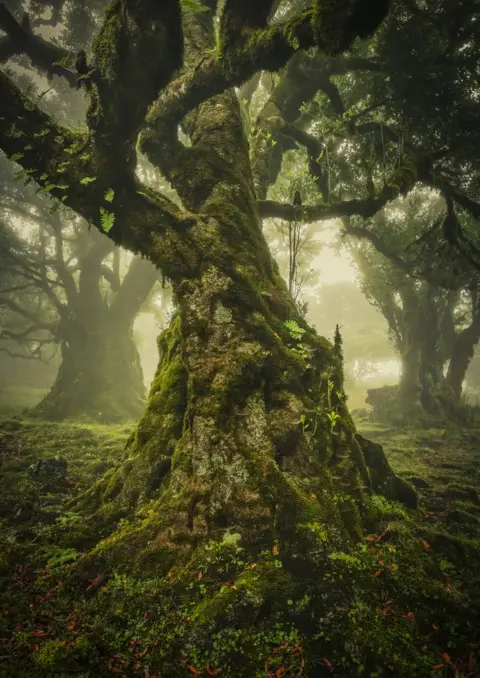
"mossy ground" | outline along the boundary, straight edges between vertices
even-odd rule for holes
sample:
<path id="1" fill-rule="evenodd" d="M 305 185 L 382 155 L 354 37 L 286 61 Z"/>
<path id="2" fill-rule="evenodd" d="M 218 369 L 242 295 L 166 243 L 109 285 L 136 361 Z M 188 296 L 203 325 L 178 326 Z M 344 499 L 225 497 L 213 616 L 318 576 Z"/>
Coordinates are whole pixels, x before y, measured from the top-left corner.
<path id="1" fill-rule="evenodd" d="M 454 429 L 402 431 L 361 424 L 360 433 L 384 445 L 391 464 L 401 475 L 414 481 L 423 501 L 418 513 L 376 497 L 363 508 L 367 532 L 352 549 L 323 552 L 324 533 L 309 540 L 318 547 L 318 568 L 305 573 L 305 585 L 301 590 L 279 547 L 263 552 L 251 563 L 234 533 L 200 545 L 188 565 L 175 568 L 156 551 L 154 560 L 134 569 L 136 553 L 126 553 L 114 576 L 104 581 L 100 570 L 85 591 L 71 580 L 76 558 L 113 529 L 91 516 L 72 512 L 68 502 L 124 457 L 124 445 L 133 428 L 17 421 L 0 431 L 0 488 L 2 515 L 0 525 L 0 675 L 31 676 L 154 676 L 166 678 L 217 675 L 227 678 L 282 676 L 338 676 L 464 678 L 476 676 L 479 663 L 480 569 L 479 431 Z M 51 457 L 59 453 L 69 462 L 68 479 L 45 482 L 29 478 L 27 467 L 39 458 Z M 123 522 L 118 529 L 125 536 L 148 522 L 153 503 L 135 520 Z"/>

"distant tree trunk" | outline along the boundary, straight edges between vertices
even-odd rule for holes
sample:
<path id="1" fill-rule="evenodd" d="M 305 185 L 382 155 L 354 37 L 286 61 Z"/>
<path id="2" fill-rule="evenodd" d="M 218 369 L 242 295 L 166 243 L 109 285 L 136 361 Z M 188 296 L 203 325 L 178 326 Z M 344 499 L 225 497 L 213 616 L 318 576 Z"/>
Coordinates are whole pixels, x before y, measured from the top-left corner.
<path id="1" fill-rule="evenodd" d="M 133 324 L 136 316 L 158 276 L 158 272 L 146 261 L 139 258 L 132 265 L 111 304 L 107 305 L 100 292 L 100 257 L 96 257 L 96 266 L 85 266 L 81 272 L 79 292 L 71 311 L 69 306 L 61 319 L 58 332 L 62 347 L 62 359 L 56 379 L 50 391 L 34 410 L 34 413 L 49 419 L 59 420 L 82 416 L 108 422 L 119 421 L 140 416 L 145 404 L 146 394 L 139 355 L 133 339 Z"/>
<path id="2" fill-rule="evenodd" d="M 420 400 L 425 411 L 433 415 L 442 415 L 446 405 L 446 401 L 442 396 L 444 389 L 443 367 L 445 362 L 445 357 L 441 349 L 440 312 L 435 297 L 435 290 L 432 286 L 427 284 L 420 297 L 420 312 L 417 332 L 420 349 L 419 377 L 421 386 Z"/>
<path id="3" fill-rule="evenodd" d="M 74 320 L 70 321 L 71 335 L 62 340 L 62 359 L 57 376 L 50 391 L 33 411 L 48 419 L 58 420 L 84 416 L 101 421 L 112 422 L 135 417 L 140 415 L 144 406 L 146 396 L 140 359 L 133 339 L 131 327 L 109 322 L 108 316 L 106 321 L 96 326 L 94 330 L 88 325 L 82 325 Z"/>
<path id="4" fill-rule="evenodd" d="M 457 399 L 461 398 L 463 386 L 470 363 L 473 358 L 476 346 L 480 340 L 480 323 L 477 322 L 460 332 L 454 343 L 446 377 L 446 383 L 453 391 Z"/>
<path id="5" fill-rule="evenodd" d="M 399 383 L 399 403 L 403 411 L 408 413 L 420 404 L 421 387 L 419 374 L 421 355 L 419 337 L 419 316 L 420 312 L 417 295 L 409 289 L 403 289 L 401 294 L 403 309 L 401 328 L 401 343 L 398 342 L 397 349 L 400 355 L 401 363 L 401 369 Z"/>

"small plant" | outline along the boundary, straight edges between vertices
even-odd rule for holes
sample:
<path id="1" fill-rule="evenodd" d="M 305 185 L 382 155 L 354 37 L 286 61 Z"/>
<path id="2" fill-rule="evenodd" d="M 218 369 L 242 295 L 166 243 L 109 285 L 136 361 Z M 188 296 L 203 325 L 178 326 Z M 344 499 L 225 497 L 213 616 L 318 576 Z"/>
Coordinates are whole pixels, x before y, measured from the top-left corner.
<path id="1" fill-rule="evenodd" d="M 47 567 L 50 569 L 54 567 L 62 565 L 67 562 L 71 561 L 76 560 L 77 556 L 77 551 L 73 547 L 68 549 L 55 549 L 54 553 L 47 562 Z"/>
<path id="2" fill-rule="evenodd" d="M 100 208 L 101 222 L 102 228 L 105 233 L 108 233 L 112 228 L 114 224 L 115 220 L 115 214 L 109 212 L 102 207 Z"/>
<path id="3" fill-rule="evenodd" d="M 305 330 L 299 326 L 297 322 L 293 320 L 283 322 L 285 326 L 289 332 L 291 337 L 296 341 L 300 341 L 305 333 Z"/>
<path id="4" fill-rule="evenodd" d="M 334 411 L 333 410 L 329 412 L 327 412 L 327 417 L 330 423 L 330 432 L 332 433 L 338 420 L 340 419 L 340 415 Z"/>
<path id="5" fill-rule="evenodd" d="M 309 357 L 309 350 L 307 346 L 301 342 L 301 340 L 306 331 L 298 325 L 297 321 L 291 320 L 289 321 L 285 321 L 284 325 L 288 330 L 291 337 L 297 344 L 292 350 L 303 360 L 307 361 Z"/>

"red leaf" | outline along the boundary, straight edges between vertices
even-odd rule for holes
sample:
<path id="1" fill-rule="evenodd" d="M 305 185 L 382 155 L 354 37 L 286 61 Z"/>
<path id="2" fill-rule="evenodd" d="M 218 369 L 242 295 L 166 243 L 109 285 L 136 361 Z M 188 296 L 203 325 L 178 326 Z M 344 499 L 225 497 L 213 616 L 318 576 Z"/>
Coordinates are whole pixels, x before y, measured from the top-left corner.
<path id="1" fill-rule="evenodd" d="M 200 671 L 194 667 L 189 665 L 187 667 L 190 671 L 196 675 L 201 675 L 202 673 L 202 671 Z"/>
<path id="2" fill-rule="evenodd" d="M 67 641 L 65 640 L 63 640 L 62 643 L 62 648 L 64 648 L 65 649 L 67 645 Z"/>
<path id="3" fill-rule="evenodd" d="M 200 580 L 204 577 L 202 576 L 204 576 L 202 571 L 201 570 L 198 574 L 197 579 Z"/>
<path id="4" fill-rule="evenodd" d="M 447 652 L 443 652 L 441 656 L 446 662 L 450 662 L 452 660 Z"/>
<path id="5" fill-rule="evenodd" d="M 317 499 L 317 495 L 314 493 L 312 493 L 311 496 L 312 499 Z"/>
<path id="6" fill-rule="evenodd" d="M 34 649 L 35 647 L 35 652 L 37 653 L 39 652 L 39 648 L 38 644 L 35 644 Z"/>
<path id="7" fill-rule="evenodd" d="M 100 574 L 92 580 L 87 588 L 87 591 L 92 591 L 97 589 L 103 582 L 105 578 L 105 574 Z"/>
<path id="8" fill-rule="evenodd" d="M 210 665 L 208 663 L 206 667 L 208 675 L 214 675 L 212 676 L 218 675 L 221 671 L 222 670 L 221 668 L 211 669 Z"/>
<path id="9" fill-rule="evenodd" d="M 323 659 L 328 667 L 328 668 L 333 669 L 333 665 L 327 658 L 323 657 Z"/>
<path id="10" fill-rule="evenodd" d="M 377 577 L 383 572 L 379 570 L 375 572 L 374 576 Z"/>
<path id="11" fill-rule="evenodd" d="M 277 669 L 274 675 L 277 676 L 279 676 L 285 673 L 286 669 L 284 667 L 280 667 L 282 668 Z"/>
<path id="12" fill-rule="evenodd" d="M 444 663 L 432 666 L 433 669 L 439 669 L 444 667 Z"/>
<path id="13" fill-rule="evenodd" d="M 368 536 L 364 539 L 367 541 L 371 542 L 375 540 L 375 537 L 371 536 Z"/>
<path id="14" fill-rule="evenodd" d="M 149 648 L 150 647 L 146 647 L 142 652 L 138 654 L 138 658 L 140 658 L 144 657 L 147 652 L 148 652 Z"/>

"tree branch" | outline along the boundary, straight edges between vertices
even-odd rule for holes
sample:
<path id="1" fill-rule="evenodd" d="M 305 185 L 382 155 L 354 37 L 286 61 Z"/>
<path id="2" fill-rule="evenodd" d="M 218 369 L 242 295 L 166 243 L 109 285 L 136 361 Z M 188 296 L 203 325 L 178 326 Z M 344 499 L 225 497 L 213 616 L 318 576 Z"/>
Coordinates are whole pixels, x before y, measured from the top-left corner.
<path id="1" fill-rule="evenodd" d="M 4 72 L 0 71 L 0 99 L 2 103 L 2 118 L 0 126 L 0 147 L 9 156 L 18 153 L 17 160 L 37 183 L 52 196 L 57 198 L 103 232 L 100 208 L 115 214 L 115 224 L 107 234 L 115 243 L 135 252 L 149 250 L 170 279 L 175 280 L 188 263 L 192 265 L 200 253 L 195 245 L 187 244 L 186 230 L 199 221 L 194 215 L 184 212 L 164 196 L 149 189 L 135 179 L 125 184 L 120 181 L 112 204 L 105 201 L 105 194 L 115 183 L 115 168 L 106 168 L 101 172 L 97 155 L 85 150 L 78 145 L 82 138 L 57 124 L 52 118 L 32 105 L 23 96 L 18 88 Z M 58 182 L 57 171 L 60 167 L 63 171 Z M 178 250 L 171 253 L 174 242 Z"/>
<path id="2" fill-rule="evenodd" d="M 7 37 L 0 50 L 0 59 L 5 60 L 16 54 L 26 53 L 33 65 L 46 73 L 49 78 L 55 75 L 65 77 L 71 86 L 77 86 L 77 74 L 57 62 L 73 59 L 74 54 L 34 34 L 16 21 L 4 4 L 0 4 L 0 29 L 6 33 Z"/>
<path id="3" fill-rule="evenodd" d="M 387 0 L 378 0 L 374 9 L 367 0 L 356 0 L 349 2 L 343 0 L 335 5 L 330 14 L 319 14 L 311 8 L 298 13 L 287 21 L 256 30 L 241 32 L 241 41 L 232 35 L 229 28 L 225 34 L 220 36 L 221 58 L 214 56 L 203 58 L 197 67 L 172 82 L 161 98 L 152 108 L 146 120 L 146 129 L 154 129 L 159 117 L 173 126 L 180 123 L 187 113 L 200 105 L 204 101 L 233 87 L 241 85 L 260 70 L 275 71 L 283 67 L 296 52 L 316 46 L 322 51 L 332 54 L 337 54 L 349 48 L 357 37 L 363 35 L 366 29 L 362 14 L 370 6 L 371 23 L 369 30 L 373 31 L 384 17 L 389 4 Z M 230 27 L 231 21 L 221 20 Z M 335 34 L 335 45 L 330 37 Z M 237 3 L 231 3 L 230 7 L 237 7 Z"/>

